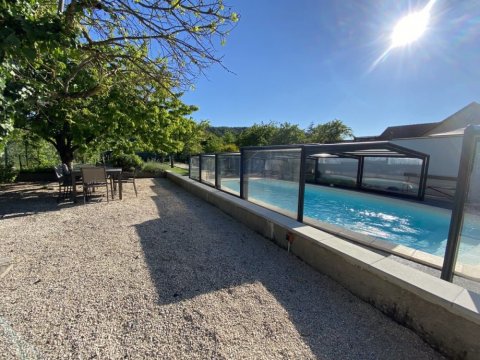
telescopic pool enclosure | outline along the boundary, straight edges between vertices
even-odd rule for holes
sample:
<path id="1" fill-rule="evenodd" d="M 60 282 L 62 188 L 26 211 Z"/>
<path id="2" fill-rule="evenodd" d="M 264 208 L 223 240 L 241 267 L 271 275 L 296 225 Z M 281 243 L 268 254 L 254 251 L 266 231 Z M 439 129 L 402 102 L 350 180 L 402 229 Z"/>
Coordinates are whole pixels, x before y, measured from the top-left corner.
<path id="1" fill-rule="evenodd" d="M 288 199 L 290 206 L 288 212 L 282 207 L 276 207 L 269 204 L 259 203 L 261 205 L 303 222 L 303 215 L 306 183 L 331 186 L 423 200 L 425 196 L 428 171 L 429 155 L 388 142 L 367 142 L 328 144 L 304 144 L 300 145 L 247 147 L 241 148 L 240 153 L 201 154 L 190 157 L 189 177 L 248 201 L 259 202 L 249 197 L 249 181 L 279 182 L 288 184 L 290 190 L 294 187 L 296 196 Z M 472 240 L 462 236 L 463 217 L 478 217 L 480 206 L 479 194 L 480 174 L 480 126 L 469 126 L 465 131 L 463 146 L 452 217 L 442 272 L 442 278 L 451 281 L 460 242 Z"/>

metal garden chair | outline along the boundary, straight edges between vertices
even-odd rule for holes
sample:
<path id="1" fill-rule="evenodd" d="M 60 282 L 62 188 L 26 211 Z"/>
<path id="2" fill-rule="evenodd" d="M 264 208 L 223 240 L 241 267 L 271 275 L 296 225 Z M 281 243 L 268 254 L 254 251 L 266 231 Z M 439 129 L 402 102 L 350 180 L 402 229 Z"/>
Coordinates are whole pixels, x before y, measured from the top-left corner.
<path id="1" fill-rule="evenodd" d="M 72 186 L 70 177 L 64 173 L 64 169 L 63 164 L 60 164 L 54 167 L 54 168 L 57 179 L 59 186 L 59 191 L 57 199 L 58 203 L 62 197 L 64 198 L 70 193 Z"/>
<path id="2" fill-rule="evenodd" d="M 108 181 L 106 171 L 104 167 L 83 167 L 81 170 L 82 175 L 83 191 L 84 203 L 86 203 L 87 197 L 97 188 L 105 186 L 107 199 L 107 203 L 109 200 L 109 196 Z"/>
<path id="3" fill-rule="evenodd" d="M 136 175 L 137 170 L 135 168 L 132 173 L 132 171 L 123 171 L 121 177 L 122 184 L 123 183 L 132 183 L 133 185 L 136 197 L 138 196 L 137 192 L 136 185 L 135 181 Z"/>

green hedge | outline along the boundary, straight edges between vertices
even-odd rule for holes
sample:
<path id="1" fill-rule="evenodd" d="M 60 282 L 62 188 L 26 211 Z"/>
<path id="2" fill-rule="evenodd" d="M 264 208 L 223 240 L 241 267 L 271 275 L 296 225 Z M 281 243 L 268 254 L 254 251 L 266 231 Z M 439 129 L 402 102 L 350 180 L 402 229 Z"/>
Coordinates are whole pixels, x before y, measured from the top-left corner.
<path id="1" fill-rule="evenodd" d="M 18 172 L 14 169 L 13 164 L 7 164 L 7 166 L 4 165 L 6 164 L 0 164 L 0 183 L 10 183 L 14 182 L 18 174 Z"/>
<path id="2" fill-rule="evenodd" d="M 138 169 L 142 168 L 143 162 L 141 158 L 137 155 L 133 154 L 128 154 L 120 153 L 118 154 L 114 154 L 111 159 L 110 162 L 112 166 L 119 167 L 126 171 L 131 171 L 134 169 Z"/>

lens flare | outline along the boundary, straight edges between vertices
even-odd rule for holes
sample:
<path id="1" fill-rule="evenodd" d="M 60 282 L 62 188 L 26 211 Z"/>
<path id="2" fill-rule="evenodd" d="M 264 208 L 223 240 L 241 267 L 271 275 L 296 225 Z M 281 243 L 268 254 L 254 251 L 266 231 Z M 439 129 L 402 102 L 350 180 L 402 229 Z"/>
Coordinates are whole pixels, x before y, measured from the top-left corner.
<path id="1" fill-rule="evenodd" d="M 371 71 L 390 54 L 393 49 L 403 47 L 412 43 L 419 39 L 425 32 L 427 30 L 431 15 L 432 8 L 436 0 L 430 0 L 425 7 L 419 11 L 411 13 L 400 19 L 393 29 L 391 36 L 391 44 L 374 62 L 370 68 Z"/>
<path id="2" fill-rule="evenodd" d="M 424 33 L 427 28 L 430 18 L 430 13 L 429 9 L 425 8 L 421 11 L 417 12 L 408 15 L 403 18 L 398 22 L 393 31 L 391 37 L 391 46 L 392 48 L 404 46 L 409 44 L 419 39 Z"/>

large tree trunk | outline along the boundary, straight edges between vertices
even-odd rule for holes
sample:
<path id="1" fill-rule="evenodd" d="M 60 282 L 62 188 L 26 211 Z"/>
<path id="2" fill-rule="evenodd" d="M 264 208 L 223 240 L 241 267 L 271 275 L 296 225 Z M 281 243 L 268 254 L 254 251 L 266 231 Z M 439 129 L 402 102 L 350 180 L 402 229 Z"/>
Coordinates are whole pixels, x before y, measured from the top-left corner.
<path id="1" fill-rule="evenodd" d="M 59 153 L 62 163 L 66 164 L 71 171 L 72 169 L 72 163 L 74 158 L 73 153 L 73 151 L 66 150 L 65 152 Z"/>
<path id="2" fill-rule="evenodd" d="M 63 163 L 67 165 L 70 171 L 72 170 L 72 164 L 74 157 L 74 148 L 72 145 L 71 139 L 67 139 L 66 137 L 62 135 L 58 135 L 55 139 L 55 146 L 62 162 Z"/>

